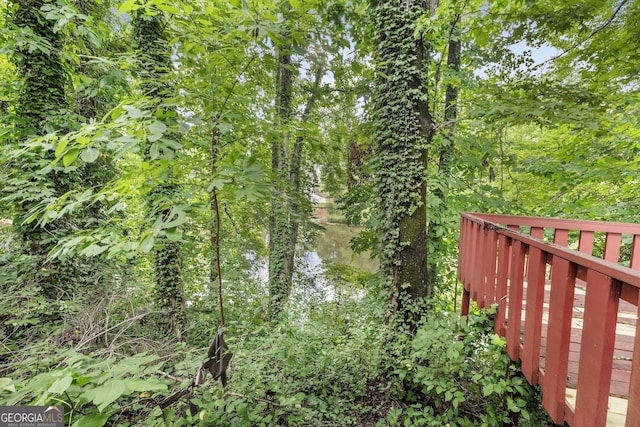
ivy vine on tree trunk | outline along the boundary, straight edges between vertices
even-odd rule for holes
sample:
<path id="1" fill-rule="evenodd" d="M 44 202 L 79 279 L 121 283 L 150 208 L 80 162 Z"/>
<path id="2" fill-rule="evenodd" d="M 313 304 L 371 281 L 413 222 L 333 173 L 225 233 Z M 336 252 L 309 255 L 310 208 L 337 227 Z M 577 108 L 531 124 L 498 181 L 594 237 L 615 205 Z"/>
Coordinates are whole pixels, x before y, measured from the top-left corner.
<path id="1" fill-rule="evenodd" d="M 157 109 L 156 117 L 168 118 L 175 114 L 171 106 L 165 104 L 172 88 L 167 81 L 171 67 L 170 48 L 165 39 L 164 28 L 166 24 L 160 11 L 141 9 L 134 15 L 134 35 L 138 49 L 143 54 L 142 67 L 143 77 L 141 86 L 147 96 L 153 97 Z M 186 339 L 187 320 L 182 277 L 182 266 L 179 242 L 168 238 L 165 234 L 156 239 L 154 248 L 155 292 L 157 305 L 168 313 L 167 327 L 180 340 Z M 171 208 L 179 194 L 179 186 L 174 182 L 171 170 L 167 170 L 160 174 L 160 181 L 152 183 L 153 187 L 148 196 L 148 204 L 151 216 L 158 216 L 164 220 L 170 220 Z M 144 160 L 151 162 L 156 160 L 150 146 L 144 146 L 143 151 Z M 178 138 L 177 132 L 169 132 L 173 138 Z"/>
<path id="2" fill-rule="evenodd" d="M 417 19 L 425 12 L 425 5 L 419 2 L 395 1 L 378 1 L 374 10 L 377 33 L 377 52 L 378 72 L 376 81 L 374 119 L 375 174 L 377 185 L 377 195 L 380 208 L 379 233 L 382 246 L 381 255 L 382 268 L 391 276 L 396 293 L 394 304 L 397 310 L 403 311 L 402 301 L 406 301 L 406 296 L 415 301 L 428 297 L 432 291 L 428 283 L 427 260 L 427 233 L 426 188 L 427 146 L 433 137 L 434 127 L 424 89 L 424 62 L 428 59 L 423 39 L 415 37 Z"/>
<path id="3" fill-rule="evenodd" d="M 22 80 L 17 98 L 16 113 L 14 118 L 16 145 L 26 147 L 30 138 L 44 135 L 50 131 L 65 129 L 64 121 L 68 106 L 66 91 L 68 78 L 61 54 L 64 42 L 62 32 L 54 30 L 56 21 L 47 19 L 41 8 L 49 2 L 42 0 L 22 0 L 15 3 L 11 23 L 17 31 L 26 33 L 39 42 L 35 50 L 31 44 L 16 43 L 16 52 L 11 57 Z M 40 150 L 35 153 L 22 155 L 19 164 L 12 164 L 16 177 L 29 174 L 28 180 L 21 185 L 20 193 L 10 196 L 16 201 L 14 227 L 22 243 L 25 255 L 34 257 L 34 265 L 25 272 L 25 280 L 28 285 L 40 286 L 44 295 L 53 300 L 69 293 L 71 280 L 65 274 L 65 263 L 59 260 L 47 260 L 48 253 L 56 243 L 56 238 L 65 225 L 58 223 L 42 228 L 35 222 L 26 222 L 33 210 L 46 196 L 67 192 L 74 179 L 56 171 L 44 174 L 36 174 L 46 160 L 49 153 Z"/>
<path id="4" fill-rule="evenodd" d="M 277 319 L 280 315 L 291 290 L 291 277 L 287 269 L 288 254 L 292 231 L 288 219 L 289 214 L 288 179 L 289 164 L 288 151 L 290 134 L 289 130 L 292 114 L 292 83 L 293 77 L 291 59 L 292 61 L 290 36 L 286 30 L 278 47 L 277 57 L 275 115 L 275 134 L 272 143 L 272 166 L 273 181 L 270 219 L 269 224 L 269 303 L 268 314 L 271 319 Z"/>

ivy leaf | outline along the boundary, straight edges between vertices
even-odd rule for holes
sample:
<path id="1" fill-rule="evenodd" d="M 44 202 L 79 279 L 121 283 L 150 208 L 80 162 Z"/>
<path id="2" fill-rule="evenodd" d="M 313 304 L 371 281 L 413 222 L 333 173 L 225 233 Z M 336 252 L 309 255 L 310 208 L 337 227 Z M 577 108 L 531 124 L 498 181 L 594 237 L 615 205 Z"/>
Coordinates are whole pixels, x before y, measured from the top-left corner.
<path id="1" fill-rule="evenodd" d="M 119 379 L 110 379 L 103 385 L 95 389 L 96 393 L 93 402 L 98 408 L 99 411 L 101 412 L 109 405 L 115 401 L 126 392 L 126 387 L 123 381 Z"/>
<path id="2" fill-rule="evenodd" d="M 66 153 L 63 158 L 63 165 L 66 167 L 70 166 L 77 158 L 79 154 L 79 150 L 75 148 L 73 148 Z"/>
<path id="3" fill-rule="evenodd" d="M 99 157 L 100 151 L 94 147 L 90 147 L 83 151 L 81 155 L 80 154 L 81 159 L 87 163 L 93 163 Z"/>

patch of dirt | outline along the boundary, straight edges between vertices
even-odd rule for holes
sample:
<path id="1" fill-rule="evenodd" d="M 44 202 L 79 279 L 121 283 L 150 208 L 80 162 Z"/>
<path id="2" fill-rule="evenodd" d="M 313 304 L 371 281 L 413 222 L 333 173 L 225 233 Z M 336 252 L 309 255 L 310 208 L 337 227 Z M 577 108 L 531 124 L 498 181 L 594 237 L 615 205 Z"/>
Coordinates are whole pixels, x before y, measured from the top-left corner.
<path id="1" fill-rule="evenodd" d="M 367 394 L 356 402 L 357 409 L 356 416 L 358 427 L 375 427 L 380 420 L 385 420 L 388 413 L 391 408 L 402 407 L 390 397 L 390 385 L 383 379 L 377 381 L 369 383 L 367 387 Z M 381 425 L 388 426 L 387 422 Z"/>

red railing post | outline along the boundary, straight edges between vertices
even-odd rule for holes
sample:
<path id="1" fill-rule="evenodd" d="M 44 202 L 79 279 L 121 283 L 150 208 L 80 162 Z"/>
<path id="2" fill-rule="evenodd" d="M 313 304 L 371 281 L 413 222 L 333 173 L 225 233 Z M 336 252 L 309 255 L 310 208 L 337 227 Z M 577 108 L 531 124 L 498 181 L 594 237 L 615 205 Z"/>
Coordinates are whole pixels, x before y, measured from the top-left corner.
<path id="1" fill-rule="evenodd" d="M 580 231 L 579 240 L 578 251 L 585 253 L 592 256 L 595 234 L 593 231 Z"/>
<path id="2" fill-rule="evenodd" d="M 545 371 L 543 387 L 543 404 L 551 417 L 556 424 L 564 424 L 565 397 L 568 367 L 568 357 L 570 341 L 574 291 L 576 275 L 576 266 L 568 261 L 559 257 L 554 256 L 551 274 L 551 292 L 550 296 L 547 347 L 545 358 Z"/>
<path id="3" fill-rule="evenodd" d="M 618 233 L 607 233 L 606 238 L 604 255 L 603 259 L 612 262 L 617 263 L 619 259 L 620 250 L 622 239 L 622 235 Z"/>
<path id="4" fill-rule="evenodd" d="M 640 270 L 640 235 L 634 235 L 632 246 L 630 264 L 630 268 Z"/>
<path id="5" fill-rule="evenodd" d="M 491 302 L 487 299 L 488 293 L 488 285 L 487 281 L 489 265 L 488 264 L 489 261 L 488 256 L 488 247 L 489 239 L 488 230 L 485 226 L 481 226 L 480 237 L 480 275 L 480 284 L 479 288 L 480 296 L 480 300 L 479 307 L 484 308 L 490 307 Z"/>
<path id="6" fill-rule="evenodd" d="M 470 221 L 463 216 L 461 216 L 460 225 L 460 245 L 459 252 L 458 275 L 459 280 L 463 287 L 461 305 L 461 316 L 466 317 L 469 313 L 470 297 L 468 281 L 467 279 L 468 275 L 468 268 L 470 256 L 469 255 L 469 227 Z"/>
<path id="7" fill-rule="evenodd" d="M 522 370 L 525 376 L 532 385 L 537 385 L 539 380 L 540 349 L 541 345 L 542 327 L 546 274 L 546 255 L 538 248 L 530 247 L 528 256 L 527 275 L 526 309 L 524 337 L 522 356 Z M 531 236 L 542 239 L 544 231 L 544 228 L 531 228 Z"/>
<path id="8" fill-rule="evenodd" d="M 512 360 L 516 361 L 519 357 L 522 310 L 522 305 L 524 274 L 525 248 L 524 244 L 519 241 L 515 241 L 512 247 L 512 254 L 509 289 L 509 295 L 507 321 L 507 331 L 506 338 L 507 352 Z"/>
<path id="9" fill-rule="evenodd" d="M 630 379 L 630 386 L 625 427 L 636 427 L 640 426 L 640 334 L 638 329 L 640 324 L 640 308 L 639 308 L 636 318 L 636 331 L 633 350 L 633 356 Z M 640 307 L 640 295 L 638 297 L 637 306 Z"/>
<path id="10" fill-rule="evenodd" d="M 460 229 L 458 251 L 458 267 L 457 278 L 460 283 L 464 283 L 464 267 L 466 260 L 466 244 L 465 240 L 466 236 L 465 229 L 466 219 L 464 216 L 460 216 L 460 220 L 459 229 Z"/>
<path id="11" fill-rule="evenodd" d="M 566 229 L 556 229 L 554 233 L 554 243 L 558 245 L 565 246 L 565 248 L 568 244 L 568 230 Z"/>
<path id="12" fill-rule="evenodd" d="M 495 298 L 496 292 L 496 277 L 497 255 L 497 234 L 495 229 L 490 229 L 489 232 L 489 246 L 488 244 L 489 268 L 487 278 L 488 289 L 488 293 L 487 298 L 489 306 L 490 306 L 496 302 Z"/>
<path id="13" fill-rule="evenodd" d="M 574 421 L 576 426 L 605 426 L 606 422 L 614 352 L 619 299 L 620 295 L 620 284 L 605 275 L 590 269 L 587 274 L 587 281 L 578 376 L 576 403 Z"/>
<path id="14" fill-rule="evenodd" d="M 498 241 L 498 268 L 496 301 L 499 306 L 494 323 L 494 329 L 495 333 L 504 337 L 505 331 L 506 307 L 507 309 L 506 301 L 508 277 L 510 257 L 509 258 L 511 241 L 512 240 L 503 235 L 500 235 Z"/>
<path id="15" fill-rule="evenodd" d="M 479 288 L 479 277 L 481 273 L 481 263 L 480 250 L 481 252 L 480 239 L 481 235 L 480 230 L 480 225 L 474 222 L 472 224 L 472 256 L 471 263 L 472 267 L 471 272 L 470 290 L 472 299 L 478 302 L 479 294 L 478 296 Z M 481 306 L 479 302 L 478 306 Z"/>

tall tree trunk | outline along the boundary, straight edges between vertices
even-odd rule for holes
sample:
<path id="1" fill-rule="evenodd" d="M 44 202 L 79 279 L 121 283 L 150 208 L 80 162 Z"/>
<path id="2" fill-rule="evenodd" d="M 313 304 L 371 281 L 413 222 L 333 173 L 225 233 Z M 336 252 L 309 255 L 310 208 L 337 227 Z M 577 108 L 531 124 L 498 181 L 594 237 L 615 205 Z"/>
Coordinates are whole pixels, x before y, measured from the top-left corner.
<path id="1" fill-rule="evenodd" d="M 291 230 L 285 269 L 289 281 L 291 282 L 294 270 L 294 263 L 300 225 L 301 219 L 304 214 L 301 210 L 301 206 L 300 199 L 307 196 L 302 192 L 302 182 L 301 175 L 303 148 L 305 139 L 303 133 L 296 136 L 291 158 L 289 178 L 291 186 Z M 324 70 L 322 66 L 317 66 L 314 78 L 313 88 L 301 117 L 300 121 L 303 125 L 307 124 L 310 116 L 319 94 L 320 83 L 324 74 Z"/>
<path id="2" fill-rule="evenodd" d="M 46 3 L 41 0 L 19 0 L 11 18 L 12 24 L 19 29 L 32 32 L 33 37 L 40 39 L 47 49 L 32 49 L 31 45 L 18 45 L 16 54 L 12 55 L 12 59 L 23 81 L 17 98 L 16 134 L 20 144 L 30 137 L 47 134 L 46 128 L 50 127 L 58 131 L 62 129 L 63 120 L 68 107 L 66 96 L 67 74 L 61 59 L 63 41 L 61 32 L 54 31 L 55 21 L 46 19 L 40 8 Z M 34 194 L 16 206 L 16 217 L 13 222 L 14 228 L 22 243 L 25 255 L 34 257 L 35 265 L 25 272 L 27 285 L 40 285 L 45 298 L 56 299 L 72 291 L 69 279 L 72 275 L 59 260 L 47 262 L 47 255 L 56 243 L 57 228 L 63 224 L 49 225 L 43 229 L 34 223 L 26 224 L 22 223 L 29 215 L 30 210 L 39 203 L 39 195 Z M 34 173 L 42 167 L 30 158 L 25 158 L 24 164 L 15 165 L 18 174 L 28 174 L 43 194 L 49 191 L 54 194 L 67 191 L 69 179 L 62 177 L 56 171 L 43 175 Z"/>
<path id="3" fill-rule="evenodd" d="M 303 134 L 292 135 L 291 124 L 294 115 L 293 102 L 292 40 L 289 30 L 284 30 L 277 48 L 278 64 L 276 74 L 275 127 L 277 136 L 272 140 L 272 171 L 273 175 L 271 209 L 269 228 L 269 290 L 270 300 L 268 314 L 270 319 L 275 320 L 279 318 L 291 292 L 293 279 L 295 255 L 301 219 L 304 214 L 301 208 L 301 201 L 305 196 L 302 190 L 302 167 L 304 143 L 305 139 Z M 318 64 L 310 96 L 299 120 L 303 124 L 307 123 L 317 99 L 324 68 Z M 290 11 L 286 8 L 285 15 Z"/>
<path id="4" fill-rule="evenodd" d="M 170 48 L 166 43 L 164 29 L 165 22 L 161 11 L 157 11 L 153 16 L 138 12 L 133 19 L 135 40 L 139 51 L 143 56 L 142 64 L 143 80 L 141 85 L 146 95 L 152 98 L 159 108 L 163 108 L 163 104 L 172 89 L 167 80 L 171 67 Z M 187 320 L 182 277 L 180 250 L 180 244 L 161 235 L 156 241 L 154 249 L 155 291 L 157 303 L 161 309 L 168 313 L 167 324 L 170 331 L 180 340 L 186 339 Z M 158 213 L 152 208 L 163 199 L 171 201 L 175 199 L 179 190 L 177 184 L 173 183 L 172 175 L 170 171 L 168 175 L 162 182 L 157 183 L 155 189 L 149 194 L 149 204 L 152 210 L 151 214 L 166 218 L 170 215 L 170 208 L 161 208 Z M 143 155 L 150 161 L 149 147 L 145 147 Z"/>
<path id="5" fill-rule="evenodd" d="M 290 124 L 292 113 L 292 83 L 293 77 L 291 59 L 291 47 L 288 35 L 286 31 L 278 48 L 278 63 L 276 75 L 275 127 L 277 131 L 272 143 L 272 171 L 273 177 L 269 237 L 269 300 L 268 317 L 273 320 L 277 320 L 280 316 L 290 293 L 292 278 L 288 273 L 287 267 L 289 248 L 292 233 L 290 220 L 289 177 L 289 152 Z"/>
<path id="6" fill-rule="evenodd" d="M 375 11 L 378 34 L 378 60 L 382 68 L 378 74 L 375 94 L 374 135 L 375 159 L 378 197 L 380 208 L 379 234 L 381 239 L 381 260 L 384 270 L 391 275 L 397 296 L 395 303 L 397 309 L 403 311 L 405 303 L 420 300 L 430 295 L 427 266 L 427 249 L 426 174 L 427 158 L 426 149 L 434 134 L 433 120 L 425 96 L 423 65 L 427 54 L 423 40 L 415 38 L 415 21 L 425 11 L 424 6 L 401 0 L 379 1 Z"/>
<path id="7" fill-rule="evenodd" d="M 434 195 L 441 200 L 442 206 L 446 207 L 447 197 L 452 170 L 454 149 L 455 145 L 455 130 L 458 112 L 457 106 L 458 96 L 458 87 L 448 83 L 445 94 L 444 119 L 443 129 L 446 143 L 440 147 L 438 155 L 438 173 L 440 177 L 440 185 L 434 189 Z M 461 43 L 459 39 L 458 23 L 460 16 L 458 14 L 450 24 L 447 59 L 446 65 L 448 70 L 458 73 L 460 69 Z M 434 254 L 438 254 L 442 255 L 442 249 L 443 245 L 440 237 L 436 233 L 437 226 L 442 225 L 434 221 L 430 221 L 428 232 L 428 240 L 432 246 Z M 436 285 L 439 274 L 437 264 L 429 259 L 429 282 L 432 287 Z"/>

